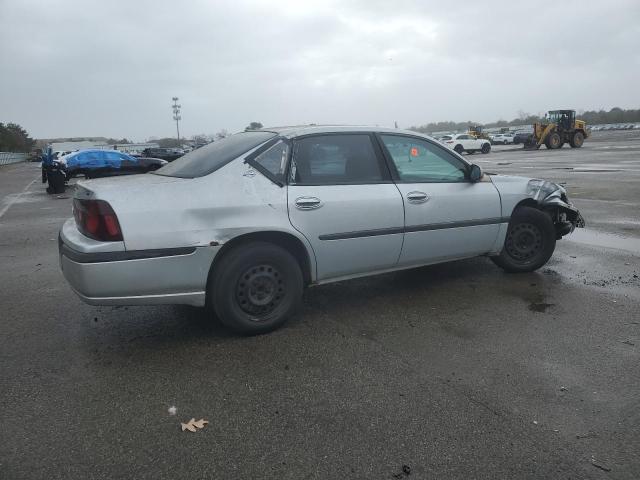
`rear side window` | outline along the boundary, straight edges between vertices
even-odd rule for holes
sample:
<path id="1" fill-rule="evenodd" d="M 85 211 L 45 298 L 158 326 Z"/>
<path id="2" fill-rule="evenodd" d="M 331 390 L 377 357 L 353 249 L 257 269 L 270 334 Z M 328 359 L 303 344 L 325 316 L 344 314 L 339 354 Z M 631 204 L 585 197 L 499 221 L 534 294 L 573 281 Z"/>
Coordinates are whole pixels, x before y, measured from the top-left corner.
<path id="1" fill-rule="evenodd" d="M 232 160 L 276 136 L 274 132 L 259 132 L 246 132 L 235 134 L 188 153 L 174 161 L 157 170 L 153 173 L 160 175 L 185 178 L 193 178 L 207 175 L 215 171 L 228 163 Z"/>
<path id="2" fill-rule="evenodd" d="M 281 186 L 284 184 L 284 180 L 289 150 L 289 141 L 273 139 L 250 155 L 246 160 L 249 163 L 262 173 L 268 178 Z"/>
<path id="3" fill-rule="evenodd" d="M 302 185 L 322 185 L 379 183 L 384 181 L 383 170 L 379 159 L 372 145 L 371 138 L 368 134 L 341 134 L 337 135 L 322 135 L 302 138 L 295 141 L 294 151 L 290 174 L 290 183 Z"/>

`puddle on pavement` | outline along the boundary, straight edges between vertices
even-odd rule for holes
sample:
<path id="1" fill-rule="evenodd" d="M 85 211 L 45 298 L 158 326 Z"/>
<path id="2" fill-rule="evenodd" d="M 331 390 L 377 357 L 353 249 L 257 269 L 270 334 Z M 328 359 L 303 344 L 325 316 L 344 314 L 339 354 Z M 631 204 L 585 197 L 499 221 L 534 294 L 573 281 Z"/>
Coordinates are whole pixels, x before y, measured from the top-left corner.
<path id="1" fill-rule="evenodd" d="M 572 172 L 585 173 L 604 173 L 615 172 L 619 172 L 622 170 L 618 169 L 607 169 L 601 168 L 603 169 L 595 168 L 574 168 L 570 170 L 574 171 Z"/>
<path id="2" fill-rule="evenodd" d="M 553 306 L 554 306 L 554 304 L 542 302 L 538 302 L 538 303 L 531 302 L 528 307 L 529 310 L 535 312 L 541 313 L 545 313 L 547 309 Z"/>
<path id="3" fill-rule="evenodd" d="M 587 229 L 576 228 L 574 232 L 563 239 L 572 242 L 593 246 L 617 249 L 629 251 L 640 255 L 640 238 L 625 237 L 609 233 L 605 233 Z"/>

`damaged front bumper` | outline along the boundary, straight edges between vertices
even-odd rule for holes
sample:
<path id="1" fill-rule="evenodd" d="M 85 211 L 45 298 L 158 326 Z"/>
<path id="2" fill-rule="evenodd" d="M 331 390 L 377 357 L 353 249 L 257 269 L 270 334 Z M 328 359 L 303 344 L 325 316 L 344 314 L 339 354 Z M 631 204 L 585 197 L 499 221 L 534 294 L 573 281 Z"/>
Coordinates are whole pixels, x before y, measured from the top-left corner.
<path id="1" fill-rule="evenodd" d="M 561 186 L 551 182 L 536 179 L 529 181 L 528 188 L 528 194 L 537 202 L 541 209 L 548 212 L 552 217 L 556 231 L 556 236 L 559 239 L 568 234 L 572 233 L 575 228 L 585 228 L 585 223 L 584 219 L 577 208 L 568 200 L 566 190 Z"/>

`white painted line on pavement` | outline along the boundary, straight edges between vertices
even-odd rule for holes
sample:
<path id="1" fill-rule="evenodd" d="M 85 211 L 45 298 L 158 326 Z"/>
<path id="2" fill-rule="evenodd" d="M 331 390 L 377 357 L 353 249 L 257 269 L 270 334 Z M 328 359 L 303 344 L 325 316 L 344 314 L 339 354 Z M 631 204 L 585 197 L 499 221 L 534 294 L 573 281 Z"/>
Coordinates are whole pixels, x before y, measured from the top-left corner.
<path id="1" fill-rule="evenodd" d="M 35 183 L 38 178 L 37 178 L 33 180 L 23 189 L 23 191 L 18 194 L 13 194 L 14 196 L 9 201 L 0 211 L 0 219 L 9 209 L 21 196 L 25 194 L 33 183 Z M 8 195 L 6 198 L 12 195 Z"/>

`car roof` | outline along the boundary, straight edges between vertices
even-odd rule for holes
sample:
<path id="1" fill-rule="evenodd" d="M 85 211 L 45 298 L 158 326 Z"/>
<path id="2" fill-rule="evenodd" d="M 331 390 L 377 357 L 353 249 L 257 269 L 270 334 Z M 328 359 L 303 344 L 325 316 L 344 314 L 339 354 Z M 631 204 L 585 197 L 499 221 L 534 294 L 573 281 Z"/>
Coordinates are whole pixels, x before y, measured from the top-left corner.
<path id="1" fill-rule="evenodd" d="M 330 125 L 302 125 L 298 126 L 267 127 L 256 131 L 263 131 L 276 133 L 281 136 L 287 138 L 293 138 L 305 135 L 318 134 L 363 132 L 364 133 L 374 132 L 385 133 L 391 133 L 409 135 L 432 139 L 432 137 L 419 132 L 385 127 L 371 126 Z"/>
<path id="2" fill-rule="evenodd" d="M 89 152 L 91 153 L 98 152 L 113 152 L 126 154 L 126 152 L 123 152 L 119 150 L 107 149 L 84 149 L 77 151 L 71 153 L 76 154 Z"/>

